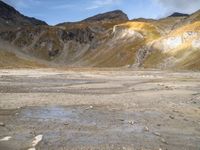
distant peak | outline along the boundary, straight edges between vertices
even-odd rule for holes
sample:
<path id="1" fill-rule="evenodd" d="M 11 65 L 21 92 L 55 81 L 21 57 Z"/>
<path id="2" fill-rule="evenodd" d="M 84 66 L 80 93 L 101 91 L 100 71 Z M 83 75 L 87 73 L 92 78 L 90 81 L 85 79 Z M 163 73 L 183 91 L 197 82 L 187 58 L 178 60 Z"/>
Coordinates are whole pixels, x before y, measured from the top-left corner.
<path id="1" fill-rule="evenodd" d="M 169 16 L 170 17 L 188 17 L 189 15 L 188 14 L 178 13 L 180 12 L 176 12 Z"/>
<path id="2" fill-rule="evenodd" d="M 129 20 L 127 14 L 126 15 L 123 11 L 119 10 L 115 10 L 113 11 L 112 11 L 104 13 L 99 14 L 92 17 L 90 17 L 82 21 L 95 21 L 110 20 Z"/>

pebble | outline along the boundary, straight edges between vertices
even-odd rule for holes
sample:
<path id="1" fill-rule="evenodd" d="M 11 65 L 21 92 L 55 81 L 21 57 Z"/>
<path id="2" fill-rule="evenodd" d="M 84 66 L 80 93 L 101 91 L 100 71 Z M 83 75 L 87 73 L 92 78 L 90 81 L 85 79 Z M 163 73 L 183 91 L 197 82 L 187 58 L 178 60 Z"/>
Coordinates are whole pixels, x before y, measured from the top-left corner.
<path id="1" fill-rule="evenodd" d="M 132 125 L 136 124 L 135 123 L 134 121 L 129 121 L 128 123 Z"/>
<path id="2" fill-rule="evenodd" d="M 157 136 L 161 136 L 161 134 L 157 132 L 153 132 L 153 134 Z"/>
<path id="3" fill-rule="evenodd" d="M 90 107 L 86 108 L 86 110 L 93 109 L 93 106 L 88 106 Z"/>
<path id="4" fill-rule="evenodd" d="M 32 146 L 33 148 L 38 145 L 38 143 L 42 141 L 43 137 L 43 135 L 37 135 L 32 142 Z"/>
<path id="5" fill-rule="evenodd" d="M 144 131 L 148 131 L 147 132 L 150 130 L 148 129 L 150 128 L 146 127 L 145 126 Z"/>
<path id="6" fill-rule="evenodd" d="M 161 142 L 165 144 L 168 144 L 164 138 L 161 138 Z"/>
<path id="7" fill-rule="evenodd" d="M 7 136 L 1 139 L 0 140 L 1 141 L 8 141 L 13 137 L 9 136 Z"/>
<path id="8" fill-rule="evenodd" d="M 178 113 L 180 111 L 176 110 L 174 110 L 172 111 Z"/>
<path id="9" fill-rule="evenodd" d="M 170 115 L 169 118 L 174 119 L 175 117 Z"/>
<path id="10" fill-rule="evenodd" d="M 4 127 L 6 125 L 2 122 L 0 122 L 0 126 Z"/>

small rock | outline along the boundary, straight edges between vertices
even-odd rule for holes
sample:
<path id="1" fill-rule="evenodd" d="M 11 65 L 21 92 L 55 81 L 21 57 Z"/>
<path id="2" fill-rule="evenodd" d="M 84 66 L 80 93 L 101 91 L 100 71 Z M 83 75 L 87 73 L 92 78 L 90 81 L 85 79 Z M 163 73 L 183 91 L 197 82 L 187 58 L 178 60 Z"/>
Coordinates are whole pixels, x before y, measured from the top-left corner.
<path id="1" fill-rule="evenodd" d="M 88 106 L 90 107 L 86 108 L 86 110 L 93 109 L 93 106 Z"/>
<path id="2" fill-rule="evenodd" d="M 157 124 L 157 126 L 161 126 L 161 124 Z"/>
<path id="3" fill-rule="evenodd" d="M 180 111 L 176 110 L 174 110 L 172 111 L 178 113 Z"/>
<path id="4" fill-rule="evenodd" d="M 32 146 L 33 148 L 38 145 L 38 142 L 39 144 L 42 140 L 43 138 L 43 135 L 37 135 L 32 142 Z"/>
<path id="5" fill-rule="evenodd" d="M 0 126 L 4 127 L 6 125 L 2 122 L 0 122 Z"/>
<path id="6" fill-rule="evenodd" d="M 150 128 L 146 127 L 145 126 L 144 131 L 148 131 L 147 132 L 150 130 L 148 129 Z"/>
<path id="7" fill-rule="evenodd" d="M 170 115 L 169 118 L 174 119 L 175 117 Z"/>
<path id="8" fill-rule="evenodd" d="M 135 123 L 134 121 L 129 121 L 128 123 L 132 125 L 136 124 Z"/>
<path id="9" fill-rule="evenodd" d="M 165 144 L 168 144 L 164 138 L 161 138 L 161 142 Z"/>
<path id="10" fill-rule="evenodd" d="M 153 132 L 153 134 L 157 136 L 161 136 L 161 134 L 157 132 Z"/>
<path id="11" fill-rule="evenodd" d="M 159 150 L 162 150 L 160 147 Z"/>
<path id="12" fill-rule="evenodd" d="M 7 136 L 1 139 L 0 140 L 1 141 L 8 141 L 13 137 L 9 136 Z"/>
<path id="13" fill-rule="evenodd" d="M 69 125 L 69 123 L 64 123 L 64 125 Z"/>

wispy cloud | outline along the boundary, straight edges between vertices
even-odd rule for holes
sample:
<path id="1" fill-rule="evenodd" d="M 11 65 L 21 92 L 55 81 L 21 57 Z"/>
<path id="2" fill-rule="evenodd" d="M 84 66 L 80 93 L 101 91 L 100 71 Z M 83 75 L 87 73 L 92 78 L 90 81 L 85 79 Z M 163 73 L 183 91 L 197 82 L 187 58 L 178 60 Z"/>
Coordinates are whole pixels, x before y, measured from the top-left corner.
<path id="1" fill-rule="evenodd" d="M 200 0 L 153 0 L 151 1 L 159 5 L 163 8 L 164 8 L 166 14 L 169 14 L 176 11 L 178 12 L 187 13 L 191 13 L 199 9 L 200 9 Z"/>
<path id="2" fill-rule="evenodd" d="M 18 9 L 28 8 L 32 6 L 39 5 L 41 4 L 41 1 L 37 0 L 1 0 L 8 4 Z"/>
<path id="3" fill-rule="evenodd" d="M 93 1 L 91 5 L 85 9 L 90 10 L 95 9 L 107 6 L 114 5 L 114 4 L 118 4 L 123 0 L 97 0 Z"/>
<path id="4" fill-rule="evenodd" d="M 76 5 L 69 4 L 65 4 L 63 5 L 59 5 L 51 7 L 51 9 L 65 9 L 74 8 L 75 6 Z"/>

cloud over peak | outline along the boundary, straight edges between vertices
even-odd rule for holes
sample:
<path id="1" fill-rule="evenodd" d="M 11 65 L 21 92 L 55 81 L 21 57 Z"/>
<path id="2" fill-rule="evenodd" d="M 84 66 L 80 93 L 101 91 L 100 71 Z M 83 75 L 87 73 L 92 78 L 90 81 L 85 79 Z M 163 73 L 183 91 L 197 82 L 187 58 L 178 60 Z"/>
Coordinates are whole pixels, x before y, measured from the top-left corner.
<path id="1" fill-rule="evenodd" d="M 175 12 L 187 13 L 189 14 L 194 12 L 200 9 L 200 0 L 151 0 L 155 3 L 159 5 L 164 8 L 165 13 L 167 14 Z"/>

